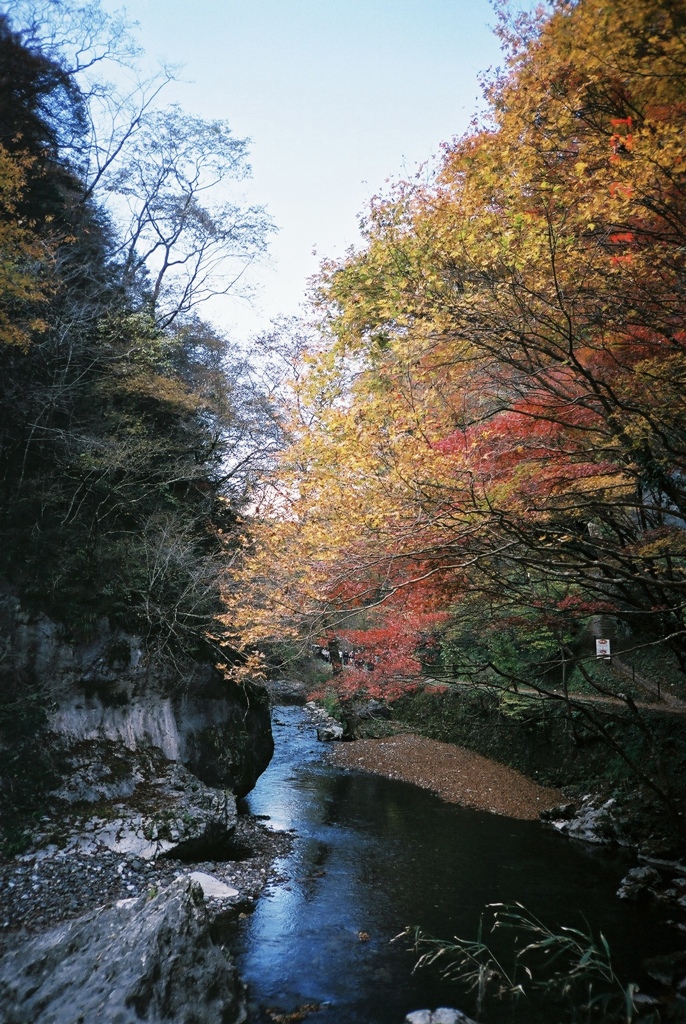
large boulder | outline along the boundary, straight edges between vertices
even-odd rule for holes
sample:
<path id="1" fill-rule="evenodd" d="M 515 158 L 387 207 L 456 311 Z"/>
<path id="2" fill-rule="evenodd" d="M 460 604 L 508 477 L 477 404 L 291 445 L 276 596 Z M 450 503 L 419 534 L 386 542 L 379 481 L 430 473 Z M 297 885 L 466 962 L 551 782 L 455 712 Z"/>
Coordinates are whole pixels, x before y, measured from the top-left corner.
<path id="1" fill-rule="evenodd" d="M 165 855 L 185 860 L 219 858 L 230 842 L 236 822 L 236 803 L 232 792 L 206 786 L 183 766 L 166 760 L 159 751 L 129 751 L 107 742 L 92 742 L 65 754 L 62 764 L 63 785 L 51 794 L 52 820 L 46 826 L 46 835 L 34 834 L 34 843 L 43 844 L 51 834 L 67 849 L 77 848 L 87 853 L 95 853 L 101 848 L 150 860 Z"/>
<path id="2" fill-rule="evenodd" d="M 0 1000 L 5 1024 L 155 1024 L 241 1024 L 248 1019 L 243 992 L 233 964 L 224 950 L 213 943 L 200 886 L 185 876 L 158 894 L 122 901 L 112 908 L 93 912 L 20 944 L 0 961 Z"/>

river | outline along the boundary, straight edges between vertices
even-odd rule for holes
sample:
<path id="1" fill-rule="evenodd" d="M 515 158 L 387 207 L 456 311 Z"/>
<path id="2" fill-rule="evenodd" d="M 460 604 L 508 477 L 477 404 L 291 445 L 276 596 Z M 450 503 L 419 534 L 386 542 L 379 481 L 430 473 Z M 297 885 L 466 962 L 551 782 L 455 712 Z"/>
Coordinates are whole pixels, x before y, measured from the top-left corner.
<path id="1" fill-rule="evenodd" d="M 615 966 L 626 979 L 638 977 L 642 956 L 674 948 L 674 938 L 660 921 L 659 911 L 621 902 L 614 895 L 621 877 L 635 861 L 627 851 L 602 848 L 563 839 L 536 822 L 522 821 L 451 805 L 410 784 L 331 767 L 303 708 L 277 707 L 272 718 L 276 743 L 273 761 L 246 800 L 250 813 L 269 816 L 271 827 L 297 832 L 292 853 L 278 866 L 284 881 L 271 884 L 239 931 L 235 950 L 240 973 L 247 980 L 254 1022 L 271 1021 L 267 1008 L 290 1013 L 303 1004 L 323 1004 L 310 1020 L 317 1024 L 400 1024 L 409 1010 L 452 1005 L 474 1015 L 474 995 L 459 992 L 428 969 L 412 973 L 415 956 L 407 950 L 407 942 L 390 943 L 405 925 L 417 925 L 438 936 L 476 937 L 482 907 L 492 902 L 520 902 L 549 925 L 601 929 L 609 940 Z M 479 1020 L 493 1024 L 512 1019 L 502 1002 L 488 1005 Z M 528 1022 L 553 1020 L 549 1009 L 529 1005 L 524 1017 Z"/>

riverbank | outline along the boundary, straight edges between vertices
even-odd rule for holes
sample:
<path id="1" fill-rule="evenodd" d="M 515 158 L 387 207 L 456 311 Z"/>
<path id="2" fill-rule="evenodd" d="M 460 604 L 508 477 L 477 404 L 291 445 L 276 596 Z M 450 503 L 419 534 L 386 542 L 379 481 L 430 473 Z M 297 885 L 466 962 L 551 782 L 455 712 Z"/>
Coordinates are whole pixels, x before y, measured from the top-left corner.
<path id="1" fill-rule="evenodd" d="M 290 833 L 274 831 L 253 815 L 239 815 L 233 835 L 232 849 L 222 861 L 199 860 L 189 863 L 162 857 L 147 861 L 136 856 L 118 854 L 104 848 L 87 852 L 34 849 L 16 857 L 0 858 L 0 956 L 21 938 L 38 933 L 79 917 L 97 907 L 113 906 L 118 900 L 150 895 L 168 886 L 179 876 L 196 871 L 207 873 L 239 892 L 231 902 L 237 913 L 249 913 L 265 887 L 277 880 L 276 860 L 288 853 L 292 840 Z M 225 911 L 227 904 L 209 900 L 210 916 L 218 909 Z"/>
<path id="2" fill-rule="evenodd" d="M 384 739 L 367 739 L 333 745 L 330 754 L 333 763 L 342 768 L 361 770 L 408 782 L 434 792 L 445 801 L 523 820 L 536 820 L 541 812 L 564 802 L 564 795 L 559 789 L 539 785 L 515 770 L 462 747 L 412 734 L 400 734 Z"/>

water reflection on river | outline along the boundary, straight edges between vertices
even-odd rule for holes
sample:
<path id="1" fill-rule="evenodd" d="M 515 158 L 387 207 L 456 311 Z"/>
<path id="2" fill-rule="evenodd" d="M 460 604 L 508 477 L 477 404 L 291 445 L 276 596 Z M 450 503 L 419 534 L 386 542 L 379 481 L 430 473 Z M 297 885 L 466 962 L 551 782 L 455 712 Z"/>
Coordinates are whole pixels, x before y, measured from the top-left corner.
<path id="1" fill-rule="evenodd" d="M 475 937 L 482 908 L 488 903 L 519 901 L 551 925 L 584 926 L 583 915 L 594 928 L 603 927 L 621 971 L 635 978 L 644 951 L 656 952 L 672 939 L 643 909 L 620 903 L 614 896 L 620 877 L 633 862 L 629 854 L 566 841 L 533 822 L 520 821 L 445 804 L 430 794 L 405 783 L 344 771 L 323 762 L 323 750 L 300 708 L 276 708 L 274 715 L 276 749 L 273 762 L 248 798 L 250 812 L 270 816 L 272 827 L 298 831 L 294 850 L 281 866 L 288 881 L 271 887 L 241 931 L 237 951 L 240 974 L 247 980 L 256 1021 L 263 1021 L 266 1006 L 288 1012 L 305 1003 L 328 1003 L 311 1019 L 318 1024 L 400 1024 L 409 1010 L 455 1004 L 468 1013 L 474 1010 L 471 997 L 460 996 L 428 970 L 411 974 L 414 957 L 401 944 L 389 942 L 407 924 L 418 924 L 435 935 Z M 489 1023 L 511 1019 L 505 1008 L 496 1004 L 481 1018 Z M 526 1020 L 551 1020 L 529 1009 Z M 360 941 L 359 932 L 369 935 L 369 941 Z"/>

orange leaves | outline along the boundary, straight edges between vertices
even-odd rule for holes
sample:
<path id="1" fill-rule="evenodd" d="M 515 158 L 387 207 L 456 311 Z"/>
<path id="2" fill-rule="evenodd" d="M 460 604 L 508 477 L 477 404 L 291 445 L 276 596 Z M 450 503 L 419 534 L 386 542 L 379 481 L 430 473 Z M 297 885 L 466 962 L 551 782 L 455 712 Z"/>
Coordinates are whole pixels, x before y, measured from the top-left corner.
<path id="1" fill-rule="evenodd" d="M 574 593 L 567 596 L 557 602 L 556 607 L 557 611 L 572 612 L 576 615 L 584 617 L 592 615 L 607 614 L 611 615 L 617 613 L 620 609 L 616 602 L 583 599 L 579 594 Z"/>
<path id="2" fill-rule="evenodd" d="M 609 190 L 611 198 L 617 198 L 619 197 L 627 199 L 631 199 L 634 192 L 633 188 L 630 184 L 614 181 L 609 184 Z"/>
<path id="3" fill-rule="evenodd" d="M 555 404 L 549 395 L 547 401 L 520 403 L 511 410 L 494 415 L 486 425 L 450 435 L 437 443 L 436 448 L 450 461 L 456 459 L 464 471 L 468 470 L 474 483 L 478 483 L 484 496 L 502 507 L 530 509 L 533 501 L 540 510 L 554 508 L 559 495 L 624 485 L 622 471 L 609 459 L 601 459 L 602 446 L 595 451 L 588 445 L 591 437 L 602 438 L 602 417 L 586 404 Z"/>
<path id="4" fill-rule="evenodd" d="M 615 132 L 610 136 L 609 145 L 611 153 L 610 160 L 611 163 L 618 163 L 622 155 L 631 153 L 634 147 L 634 140 L 633 135 L 629 132 L 623 133 Z M 632 124 L 632 117 L 625 118 L 612 118 L 611 123 L 614 128 L 622 126 L 630 129 Z"/>

